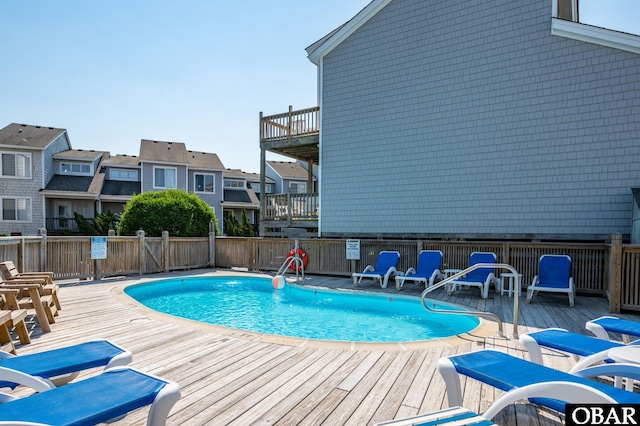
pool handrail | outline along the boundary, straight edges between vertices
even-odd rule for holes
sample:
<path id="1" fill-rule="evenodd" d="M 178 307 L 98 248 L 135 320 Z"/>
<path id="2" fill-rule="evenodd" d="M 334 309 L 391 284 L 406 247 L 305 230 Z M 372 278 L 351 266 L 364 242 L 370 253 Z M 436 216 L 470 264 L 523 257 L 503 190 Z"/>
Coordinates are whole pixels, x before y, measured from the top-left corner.
<path id="1" fill-rule="evenodd" d="M 519 275 L 515 268 L 509 264 L 499 263 L 477 263 L 446 278 L 423 291 L 421 295 L 421 302 L 424 308 L 431 312 L 447 314 L 468 315 L 482 317 L 488 317 L 495 320 L 498 324 L 498 332 L 500 337 L 504 337 L 504 329 L 503 324 L 499 317 L 492 313 L 484 311 L 461 311 L 434 309 L 427 306 L 425 301 L 427 294 L 450 283 L 466 275 L 471 271 L 482 268 L 489 268 L 496 269 L 500 268 L 509 270 L 514 276 L 514 283 L 516 290 L 521 285 Z M 514 308 L 513 331 L 513 337 L 518 339 L 518 306 L 519 298 L 514 293 Z"/>

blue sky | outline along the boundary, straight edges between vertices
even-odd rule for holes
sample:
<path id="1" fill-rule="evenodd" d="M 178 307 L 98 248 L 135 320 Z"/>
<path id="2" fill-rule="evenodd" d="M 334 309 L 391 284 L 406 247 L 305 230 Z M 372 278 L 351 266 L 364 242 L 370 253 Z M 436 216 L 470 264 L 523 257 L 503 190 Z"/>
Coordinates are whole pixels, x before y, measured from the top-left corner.
<path id="1" fill-rule="evenodd" d="M 2 54 L 0 70 L 0 128 L 12 122 L 67 128 L 73 148 L 104 150 L 117 154 L 138 154 L 140 139 L 185 142 L 188 149 L 216 153 L 226 167 L 259 172 L 258 118 L 260 110 L 268 115 L 287 111 L 289 104 L 298 109 L 317 106 L 316 68 L 306 57 L 305 48 L 352 17 L 371 0 L 238 0 L 231 2 L 204 0 L 111 0 L 107 2 L 79 0 L 0 1 L 0 43 Z M 639 34 L 640 0 L 581 0 L 581 21 Z"/>

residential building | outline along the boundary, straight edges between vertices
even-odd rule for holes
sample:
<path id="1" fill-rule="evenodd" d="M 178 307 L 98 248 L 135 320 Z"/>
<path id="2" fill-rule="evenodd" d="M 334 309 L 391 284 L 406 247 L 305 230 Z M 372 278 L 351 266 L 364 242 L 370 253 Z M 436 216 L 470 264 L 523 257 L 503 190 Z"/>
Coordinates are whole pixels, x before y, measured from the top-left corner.
<path id="1" fill-rule="evenodd" d="M 13 123 L 0 130 L 0 203 L 1 207 L 0 226 L 0 234 L 9 235 L 34 235 L 45 226 L 46 210 L 45 195 L 41 192 L 55 175 L 53 156 L 58 153 L 72 149 L 66 129 Z"/>
<path id="2" fill-rule="evenodd" d="M 397 0 L 374 0 L 348 22 L 307 48 L 308 58 L 317 65 L 320 112 L 319 153 L 321 207 L 320 236 L 554 240 L 604 240 L 618 232 L 628 241 L 632 225 L 632 189 L 640 185 L 640 36 L 579 23 L 578 0 L 511 2 L 507 6 L 493 2 Z"/>
<path id="3" fill-rule="evenodd" d="M 221 232 L 223 227 L 223 213 L 222 209 L 223 191 L 223 172 L 225 168 L 216 154 L 201 152 L 187 151 L 185 143 L 141 140 L 139 158 L 141 174 L 141 192 L 156 191 L 167 189 L 180 189 L 196 194 L 214 210 Z"/>
<path id="4" fill-rule="evenodd" d="M 57 153 L 52 156 L 54 174 L 41 192 L 45 199 L 46 230 L 60 232 L 71 231 L 78 231 L 74 217 L 74 213 L 79 213 L 85 218 L 93 219 L 100 212 L 99 202 L 105 174 L 99 173 L 101 161 L 109 156 L 108 152 L 89 150 L 78 150 L 73 149 Z"/>
<path id="5" fill-rule="evenodd" d="M 260 219 L 260 176 L 257 174 L 244 172 L 238 169 L 226 169 L 223 173 L 224 184 L 223 209 L 223 214 L 234 214 L 238 220 L 242 220 L 242 209 L 246 209 L 245 210 L 250 222 L 253 226 L 257 236 L 258 232 L 258 228 Z M 273 190 L 274 182 L 268 178 L 266 180 L 266 192 L 270 194 Z"/>
<path id="6" fill-rule="evenodd" d="M 141 193 L 140 162 L 138 156 L 130 155 L 116 155 L 103 160 L 101 173 L 105 176 L 100 196 L 100 212 L 105 212 L 110 211 L 116 214 L 121 214 L 124 210 L 125 205 L 134 196 Z"/>

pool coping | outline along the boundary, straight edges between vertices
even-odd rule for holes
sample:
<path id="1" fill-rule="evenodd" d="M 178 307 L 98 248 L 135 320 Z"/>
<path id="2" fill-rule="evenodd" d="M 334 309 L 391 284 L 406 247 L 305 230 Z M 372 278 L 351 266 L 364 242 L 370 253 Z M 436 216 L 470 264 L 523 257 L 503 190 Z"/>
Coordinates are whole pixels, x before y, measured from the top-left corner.
<path id="1" fill-rule="evenodd" d="M 152 319 L 192 328 L 202 331 L 239 339 L 290 346 L 320 349 L 327 349 L 351 351 L 403 351 L 457 346 L 471 342 L 481 342 L 485 339 L 498 334 L 498 323 L 479 317 L 480 322 L 478 326 L 468 332 L 444 338 L 436 338 L 428 340 L 405 342 L 355 342 L 323 340 L 275 335 L 248 331 L 212 324 L 204 323 L 159 312 L 145 306 L 126 294 L 123 290 L 128 286 L 166 279 L 155 277 L 146 278 L 125 281 L 111 289 L 111 295 L 121 304 L 145 317 Z M 224 276 L 248 276 L 266 278 L 272 278 L 273 275 L 262 273 L 239 272 L 232 270 L 220 270 L 210 273 L 194 275 L 181 275 L 181 277 Z M 309 287 L 334 291 L 338 290 L 320 286 L 306 285 L 303 287 Z M 362 293 L 373 294 L 378 293 L 365 291 Z M 412 298 L 413 296 L 403 295 L 402 297 Z M 450 304 L 463 308 L 467 308 L 460 305 Z"/>

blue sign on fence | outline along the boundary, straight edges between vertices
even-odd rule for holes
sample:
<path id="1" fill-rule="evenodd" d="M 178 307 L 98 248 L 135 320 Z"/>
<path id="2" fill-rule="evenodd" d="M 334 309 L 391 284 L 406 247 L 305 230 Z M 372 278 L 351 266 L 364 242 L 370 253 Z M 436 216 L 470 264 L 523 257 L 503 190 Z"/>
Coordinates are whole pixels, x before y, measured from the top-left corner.
<path id="1" fill-rule="evenodd" d="M 107 237 L 91 237 L 91 259 L 107 259 Z"/>

